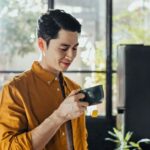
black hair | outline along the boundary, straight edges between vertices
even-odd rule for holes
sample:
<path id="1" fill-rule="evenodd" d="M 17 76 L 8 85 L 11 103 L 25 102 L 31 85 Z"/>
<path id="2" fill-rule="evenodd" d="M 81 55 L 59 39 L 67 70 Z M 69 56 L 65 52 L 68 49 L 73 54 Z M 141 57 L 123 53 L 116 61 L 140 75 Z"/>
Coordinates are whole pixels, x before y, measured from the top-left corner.
<path id="1" fill-rule="evenodd" d="M 58 36 L 58 32 L 62 29 L 66 30 L 80 33 L 81 31 L 81 25 L 77 19 L 70 14 L 69 14 L 62 10 L 57 9 L 53 10 L 48 10 L 47 12 L 40 16 L 40 18 L 38 20 L 38 29 L 37 31 L 38 37 L 42 37 L 46 42 L 48 46 L 50 40 L 52 39 L 56 39 Z"/>

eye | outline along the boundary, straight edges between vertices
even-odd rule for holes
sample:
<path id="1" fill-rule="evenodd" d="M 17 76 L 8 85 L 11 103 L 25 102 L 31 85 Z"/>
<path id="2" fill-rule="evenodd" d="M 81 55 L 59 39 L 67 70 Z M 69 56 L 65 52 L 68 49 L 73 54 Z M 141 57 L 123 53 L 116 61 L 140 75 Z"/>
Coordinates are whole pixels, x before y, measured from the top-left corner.
<path id="1" fill-rule="evenodd" d="M 67 51 L 68 49 L 68 47 L 60 47 L 60 50 L 63 51 Z"/>
<path id="2" fill-rule="evenodd" d="M 76 51 L 77 51 L 77 47 L 74 47 L 73 50 Z"/>

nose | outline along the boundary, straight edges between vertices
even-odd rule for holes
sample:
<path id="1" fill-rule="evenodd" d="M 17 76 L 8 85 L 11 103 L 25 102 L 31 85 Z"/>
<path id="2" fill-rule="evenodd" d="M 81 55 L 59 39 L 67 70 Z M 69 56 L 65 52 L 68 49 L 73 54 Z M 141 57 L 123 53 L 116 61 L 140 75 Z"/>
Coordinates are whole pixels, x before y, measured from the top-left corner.
<path id="1" fill-rule="evenodd" d="M 74 59 L 76 55 L 76 51 L 74 51 L 74 50 L 70 48 L 67 52 L 66 57 L 70 59 L 71 60 L 73 60 Z"/>

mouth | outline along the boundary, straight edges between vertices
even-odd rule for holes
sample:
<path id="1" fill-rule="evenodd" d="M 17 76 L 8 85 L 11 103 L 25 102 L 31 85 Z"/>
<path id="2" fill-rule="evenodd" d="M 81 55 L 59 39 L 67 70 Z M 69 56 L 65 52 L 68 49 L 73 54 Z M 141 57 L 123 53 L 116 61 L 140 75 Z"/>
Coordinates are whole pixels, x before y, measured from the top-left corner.
<path id="1" fill-rule="evenodd" d="M 68 68 L 69 67 L 71 63 L 69 62 L 61 62 L 62 65 L 66 68 Z"/>

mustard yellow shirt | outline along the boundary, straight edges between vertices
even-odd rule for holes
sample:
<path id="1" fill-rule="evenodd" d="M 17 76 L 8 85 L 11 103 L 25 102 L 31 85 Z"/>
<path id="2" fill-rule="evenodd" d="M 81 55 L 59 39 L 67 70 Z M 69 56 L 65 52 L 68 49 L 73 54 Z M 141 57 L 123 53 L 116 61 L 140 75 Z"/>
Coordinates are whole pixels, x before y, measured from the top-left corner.
<path id="1" fill-rule="evenodd" d="M 57 109 L 60 104 L 63 100 L 62 94 L 59 87 L 59 83 L 54 74 L 52 74 L 43 69 L 36 60 L 33 64 L 31 69 L 13 78 L 14 79 L 4 86 L 1 96 L 0 105 L 0 150 L 32 150 L 32 139 L 30 131 L 39 125 L 43 121 L 52 114 L 55 109 Z M 85 123 L 85 116 L 83 115 L 77 119 L 71 120 L 73 136 L 73 142 L 75 150 L 87 150 L 87 133 Z M 67 144 L 66 131 L 65 124 L 63 124 L 46 146 L 44 150 L 67 150 Z M 64 84 L 66 95 L 68 95 L 73 89 L 77 89 L 80 87 L 72 81 L 68 77 L 63 76 L 64 80 Z"/>

